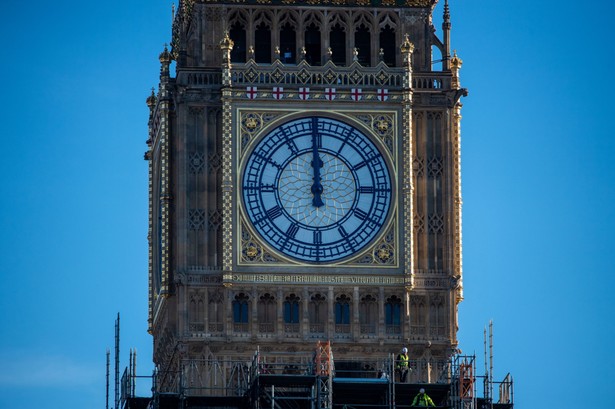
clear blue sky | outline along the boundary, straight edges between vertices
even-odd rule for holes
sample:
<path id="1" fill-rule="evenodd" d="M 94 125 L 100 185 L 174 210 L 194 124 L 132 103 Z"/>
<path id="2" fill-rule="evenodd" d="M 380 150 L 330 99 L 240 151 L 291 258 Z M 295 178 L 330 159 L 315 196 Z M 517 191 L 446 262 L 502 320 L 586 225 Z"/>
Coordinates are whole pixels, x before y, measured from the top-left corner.
<path id="1" fill-rule="evenodd" d="M 615 51 L 611 34 L 614 3 L 602 0 L 585 5 L 568 1 L 500 1 L 450 0 L 453 27 L 452 42 L 463 62 L 461 84 L 470 90 L 462 112 L 463 232 L 465 301 L 461 304 L 459 336 L 464 353 L 477 352 L 482 373 L 483 329 L 493 318 L 495 334 L 495 379 L 511 371 L 515 380 L 515 401 L 518 408 L 577 408 L 581 398 L 588 407 L 612 407 L 605 399 L 612 394 L 615 267 L 615 204 L 615 143 L 611 86 Z M 144 99 L 158 82 L 158 54 L 170 39 L 171 3 L 148 0 L 83 2 L 32 0 L 3 4 L 0 122 L 0 181 L 2 185 L 0 251 L 0 408 L 39 409 L 105 408 L 105 351 L 113 345 L 115 313 L 122 313 L 121 368 L 127 365 L 129 347 L 139 350 L 138 373 L 151 373 L 151 338 L 147 333 L 147 163 L 144 159 L 148 112 Z"/>

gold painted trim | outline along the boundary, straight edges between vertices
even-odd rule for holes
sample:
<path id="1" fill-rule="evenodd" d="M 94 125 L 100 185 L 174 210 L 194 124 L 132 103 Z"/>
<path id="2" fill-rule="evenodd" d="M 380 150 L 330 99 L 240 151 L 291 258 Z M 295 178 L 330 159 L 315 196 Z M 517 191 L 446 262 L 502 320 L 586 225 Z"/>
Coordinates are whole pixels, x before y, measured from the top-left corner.
<path id="1" fill-rule="evenodd" d="M 277 267 L 290 266 L 302 266 L 308 268 L 328 268 L 332 267 L 357 268 L 376 268 L 398 269 L 400 265 L 401 243 L 399 243 L 399 227 L 400 223 L 398 209 L 399 194 L 397 190 L 399 183 L 398 151 L 400 139 L 397 135 L 399 110 L 381 110 L 383 111 L 339 109 L 334 112 L 314 109 L 259 109 L 235 107 L 235 129 L 239 130 L 235 136 L 237 157 L 235 161 L 237 180 L 242 173 L 249 153 L 259 141 L 261 137 L 280 124 L 298 117 L 309 115 L 322 115 L 343 120 L 359 128 L 374 141 L 383 153 L 388 164 L 393 178 L 394 194 L 391 213 L 384 227 L 374 240 L 373 244 L 354 256 L 335 263 L 321 264 L 316 265 L 292 259 L 272 248 L 260 238 L 253 228 L 245 213 L 240 188 L 235 191 L 235 197 L 237 221 L 235 228 L 237 232 L 234 252 L 237 266 L 247 267 L 262 266 Z"/>

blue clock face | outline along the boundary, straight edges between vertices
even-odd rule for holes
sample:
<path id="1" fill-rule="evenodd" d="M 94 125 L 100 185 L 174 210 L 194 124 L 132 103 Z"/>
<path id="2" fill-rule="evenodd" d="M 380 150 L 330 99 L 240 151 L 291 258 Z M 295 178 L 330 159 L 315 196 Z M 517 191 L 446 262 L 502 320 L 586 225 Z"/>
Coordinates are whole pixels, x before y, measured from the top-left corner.
<path id="1" fill-rule="evenodd" d="M 315 263 L 330 263 L 352 256 L 366 247 L 380 232 L 389 214 L 392 202 L 392 187 L 391 176 L 383 155 L 369 138 L 355 127 L 335 119 L 314 116 L 296 119 L 278 126 L 263 137 L 248 155 L 244 168 L 241 182 L 244 208 L 256 232 L 274 249 L 296 260 Z"/>

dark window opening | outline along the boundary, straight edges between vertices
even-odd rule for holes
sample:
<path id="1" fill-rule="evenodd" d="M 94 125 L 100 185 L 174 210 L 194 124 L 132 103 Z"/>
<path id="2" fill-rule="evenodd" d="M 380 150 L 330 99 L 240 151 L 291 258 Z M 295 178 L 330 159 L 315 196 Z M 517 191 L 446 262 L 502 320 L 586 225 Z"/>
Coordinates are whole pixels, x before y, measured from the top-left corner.
<path id="1" fill-rule="evenodd" d="M 350 324 L 350 309 L 349 300 L 343 296 L 338 298 L 335 305 L 335 324 Z"/>
<path id="2" fill-rule="evenodd" d="M 292 294 L 288 297 L 287 297 L 284 303 L 284 323 L 290 323 L 294 324 L 299 323 L 299 298 Z"/>
<path id="3" fill-rule="evenodd" d="M 393 29 L 387 26 L 381 30 L 380 35 L 380 47 L 383 52 L 383 60 L 387 65 L 392 67 L 396 65 L 396 54 L 395 33 Z"/>
<path id="4" fill-rule="evenodd" d="M 387 300 L 385 307 L 385 321 L 386 325 L 393 325 L 398 326 L 401 322 L 401 306 L 402 308 L 401 300 L 394 296 Z"/>
<path id="5" fill-rule="evenodd" d="M 235 323 L 248 323 L 248 298 L 245 294 L 241 293 L 235 297 L 235 299 L 233 302 L 233 319 Z"/>
<path id="6" fill-rule="evenodd" d="M 368 28 L 363 25 L 361 25 L 355 33 L 355 46 L 358 50 L 358 62 L 364 66 L 371 66 L 371 45 L 370 32 Z"/>
<path id="7" fill-rule="evenodd" d="M 255 34 L 255 62 L 260 63 L 271 63 L 271 33 L 269 28 L 262 22 L 256 29 Z"/>
<path id="8" fill-rule="evenodd" d="M 311 65 L 321 65 L 321 41 L 320 32 L 318 28 L 315 24 L 311 24 L 307 29 L 304 34 L 305 38 L 306 61 Z"/>
<path id="9" fill-rule="evenodd" d="M 330 42 L 332 54 L 331 59 L 333 63 L 340 66 L 344 66 L 346 62 L 346 35 L 342 27 L 338 24 L 331 29 L 330 35 Z"/>
<path id="10" fill-rule="evenodd" d="M 233 48 L 231 52 L 231 62 L 244 63 L 246 62 L 246 31 L 239 23 L 235 23 L 230 30 L 229 35 L 231 39 L 234 43 Z"/>
<path id="11" fill-rule="evenodd" d="M 289 23 L 285 24 L 280 31 L 280 43 L 281 61 L 286 64 L 292 64 L 296 63 L 296 32 Z"/>

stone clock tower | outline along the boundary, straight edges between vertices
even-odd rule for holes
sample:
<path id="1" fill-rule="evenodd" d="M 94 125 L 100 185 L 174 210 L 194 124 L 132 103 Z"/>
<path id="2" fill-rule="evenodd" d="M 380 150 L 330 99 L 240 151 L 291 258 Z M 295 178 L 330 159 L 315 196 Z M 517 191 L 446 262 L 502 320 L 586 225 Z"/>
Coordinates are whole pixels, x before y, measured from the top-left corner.
<path id="1" fill-rule="evenodd" d="M 154 357 L 160 390 L 174 391 L 182 385 L 212 386 L 216 370 L 228 377 L 237 362 L 249 362 L 256 349 L 272 355 L 311 353 L 318 341 L 329 341 L 336 359 L 374 364 L 407 345 L 414 370 L 410 376 L 417 382 L 433 381 L 457 348 L 457 307 L 462 298 L 460 151 L 460 97 L 466 94 L 457 77 L 462 61 L 450 52 L 450 14 L 445 1 L 441 39 L 431 21 L 437 0 L 400 0 L 230 1 L 180 0 L 174 19 L 171 46 L 162 51 L 159 89 L 146 100 L 150 110 L 147 158 L 149 168 L 149 329 L 154 338 Z"/>

